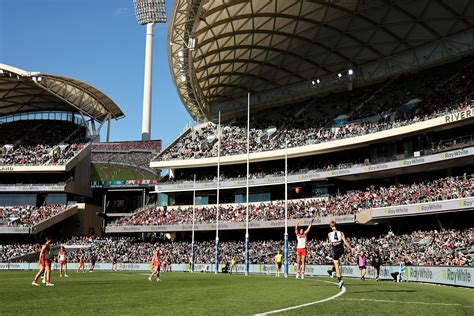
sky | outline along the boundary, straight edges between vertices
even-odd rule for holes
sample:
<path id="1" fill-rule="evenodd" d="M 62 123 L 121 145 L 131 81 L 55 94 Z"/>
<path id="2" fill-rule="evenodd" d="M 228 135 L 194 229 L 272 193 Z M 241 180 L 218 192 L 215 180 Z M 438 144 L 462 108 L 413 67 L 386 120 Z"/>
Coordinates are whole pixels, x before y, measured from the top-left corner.
<path id="1" fill-rule="evenodd" d="M 145 27 L 136 22 L 133 6 L 133 0 L 0 0 L 0 63 L 11 65 L 27 71 L 36 71 L 67 76 L 83 81 L 97 88 L 115 101 L 125 114 L 125 119 L 111 122 L 111 141 L 130 140 L 141 140 L 141 125 L 145 44 Z M 192 120 L 179 98 L 168 67 L 167 42 L 168 23 L 156 24 L 154 30 L 152 106 L 152 139 L 162 139 L 165 146 L 175 139 L 186 124 Z M 173 0 L 167 0 L 166 5 L 168 21 L 170 16 Z M 101 137 L 104 142 L 106 131 L 104 127 Z"/>

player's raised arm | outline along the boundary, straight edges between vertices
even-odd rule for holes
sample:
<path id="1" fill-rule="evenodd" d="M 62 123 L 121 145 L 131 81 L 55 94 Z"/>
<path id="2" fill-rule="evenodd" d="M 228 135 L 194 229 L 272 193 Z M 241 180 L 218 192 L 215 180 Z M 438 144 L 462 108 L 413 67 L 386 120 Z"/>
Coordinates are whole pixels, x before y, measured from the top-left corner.
<path id="1" fill-rule="evenodd" d="M 295 230 L 295 234 L 298 235 L 298 220 L 296 223 Z"/>
<path id="2" fill-rule="evenodd" d="M 310 223 L 308 227 L 304 233 L 306 236 L 308 234 L 312 226 L 314 219 L 315 218 L 313 218 Z"/>
<path id="3" fill-rule="evenodd" d="M 350 252 L 354 252 L 355 250 L 356 249 L 352 248 L 350 244 L 346 238 L 343 232 L 341 232 L 343 242 L 346 247 L 352 251 Z"/>

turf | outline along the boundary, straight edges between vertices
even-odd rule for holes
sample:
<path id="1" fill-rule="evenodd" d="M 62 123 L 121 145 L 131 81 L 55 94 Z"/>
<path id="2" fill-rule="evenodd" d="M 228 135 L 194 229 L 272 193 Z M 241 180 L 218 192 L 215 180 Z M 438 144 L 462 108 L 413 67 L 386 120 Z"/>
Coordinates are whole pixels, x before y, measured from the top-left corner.
<path id="1" fill-rule="evenodd" d="M 119 180 L 152 179 L 157 179 L 157 176 L 151 172 L 137 167 L 110 163 L 93 163 L 91 166 L 91 181 L 104 181 Z"/>
<path id="2" fill-rule="evenodd" d="M 48 288 L 44 286 L 34 287 L 30 285 L 34 275 L 34 271 L 1 271 L 0 276 L 0 314 L 5 315 L 30 314 L 77 314 L 100 315 L 108 314 L 121 315 L 248 315 L 265 312 L 324 299 L 336 294 L 340 291 L 331 278 L 307 278 L 303 280 L 276 278 L 272 276 L 255 276 L 176 273 L 163 273 L 161 282 L 149 282 L 145 274 L 137 272 L 116 272 L 70 273 L 70 277 L 60 279 L 55 271 L 52 278 L 55 287 Z M 334 300 L 282 313 L 282 315 L 448 315 L 474 315 L 474 290 L 470 289 L 408 283 L 376 282 L 371 280 L 363 281 L 352 279 L 346 279 L 347 292 Z M 375 300 L 382 300 L 390 302 L 379 302 Z"/>

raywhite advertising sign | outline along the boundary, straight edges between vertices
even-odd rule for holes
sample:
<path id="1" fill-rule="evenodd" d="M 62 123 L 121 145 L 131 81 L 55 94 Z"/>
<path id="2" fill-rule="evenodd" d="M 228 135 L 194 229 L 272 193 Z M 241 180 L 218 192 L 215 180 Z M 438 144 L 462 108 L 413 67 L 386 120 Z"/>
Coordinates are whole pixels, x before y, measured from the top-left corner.
<path id="1" fill-rule="evenodd" d="M 459 211 L 473 209 L 474 207 L 474 197 L 470 197 L 468 198 L 456 199 L 450 200 L 422 203 L 409 205 L 405 205 L 389 207 L 375 208 L 371 209 L 371 214 L 373 219 L 382 218 L 404 216 L 418 215 L 423 214 L 432 214 L 440 212 Z"/>
<path id="2" fill-rule="evenodd" d="M 30 227 L 4 227 L 0 226 L 0 234 L 29 234 L 30 232 Z"/>

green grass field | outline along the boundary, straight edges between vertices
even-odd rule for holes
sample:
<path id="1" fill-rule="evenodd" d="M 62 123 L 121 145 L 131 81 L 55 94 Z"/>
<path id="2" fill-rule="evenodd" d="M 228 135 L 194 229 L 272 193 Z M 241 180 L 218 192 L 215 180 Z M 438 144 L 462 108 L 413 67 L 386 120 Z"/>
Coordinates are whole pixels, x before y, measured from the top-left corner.
<path id="1" fill-rule="evenodd" d="M 341 290 L 331 282 L 335 279 L 308 277 L 304 280 L 277 278 L 271 276 L 213 275 L 215 274 L 163 273 L 161 282 L 148 282 L 146 274 L 138 272 L 97 272 L 80 274 L 71 271 L 69 278 L 59 278 L 57 272 L 53 272 L 52 281 L 55 287 L 32 287 L 31 282 L 35 272 L 31 271 L 0 271 L 0 315 L 35 314 L 77 314 L 100 315 L 104 314 L 125 315 L 251 315 L 322 300 L 334 296 Z M 282 315 L 474 315 L 474 290 L 470 289 L 408 283 L 376 282 L 371 280 L 363 281 L 346 278 L 347 292 L 332 300 L 280 313 Z"/>

